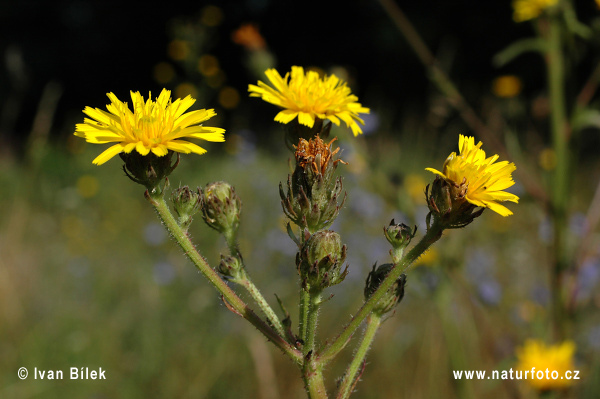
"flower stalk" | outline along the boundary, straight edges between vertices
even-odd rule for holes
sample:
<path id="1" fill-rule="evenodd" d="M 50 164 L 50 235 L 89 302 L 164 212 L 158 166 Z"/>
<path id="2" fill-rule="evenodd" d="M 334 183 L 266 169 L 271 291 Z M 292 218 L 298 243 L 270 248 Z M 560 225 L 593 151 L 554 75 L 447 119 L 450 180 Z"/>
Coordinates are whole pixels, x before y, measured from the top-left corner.
<path id="1" fill-rule="evenodd" d="M 164 199 L 163 194 L 153 193 L 146 191 L 145 195 L 148 200 L 154 207 L 157 212 L 159 217 L 171 235 L 182 249 L 186 255 L 198 269 L 218 291 L 233 310 L 242 317 L 247 320 L 296 363 L 301 365 L 302 361 L 302 354 L 259 317 L 227 284 L 219 275 L 208 263 L 204 257 L 198 252 L 188 236 L 179 225 L 169 209 Z"/>
<path id="2" fill-rule="evenodd" d="M 424 237 L 392 268 L 387 276 L 381 283 L 379 287 L 363 305 L 350 322 L 346 325 L 342 331 L 319 355 L 319 359 L 324 365 L 334 358 L 346 345 L 356 331 L 377 305 L 391 287 L 396 282 L 403 272 L 429 248 L 433 244 L 442 236 L 443 227 L 437 218 L 433 221 Z"/>
<path id="3" fill-rule="evenodd" d="M 357 381 L 357 376 L 364 368 L 366 355 L 370 348 L 377 332 L 382 322 L 382 316 L 376 313 L 372 313 L 367 317 L 365 329 L 362 339 L 346 372 L 340 385 L 336 399 L 345 399 L 349 398 Z"/>

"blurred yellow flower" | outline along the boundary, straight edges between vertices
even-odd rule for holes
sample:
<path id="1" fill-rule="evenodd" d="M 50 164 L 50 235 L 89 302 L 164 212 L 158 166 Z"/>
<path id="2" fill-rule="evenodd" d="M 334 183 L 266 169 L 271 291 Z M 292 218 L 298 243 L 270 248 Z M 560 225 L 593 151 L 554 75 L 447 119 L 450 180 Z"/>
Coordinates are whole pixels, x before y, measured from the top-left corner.
<path id="1" fill-rule="evenodd" d="M 313 71 L 304 72 L 303 67 L 293 66 L 291 72 L 282 77 L 275 69 L 266 69 L 265 74 L 274 88 L 258 80 L 258 85 L 249 85 L 250 97 L 260 97 L 265 101 L 284 109 L 275 116 L 275 121 L 287 124 L 297 117 L 300 124 L 310 127 L 314 126 L 315 118 L 326 119 L 339 126 L 341 118 L 352 131 L 355 136 L 363 133 L 357 122 L 364 125 L 364 121 L 359 117 L 359 113 L 370 113 L 369 109 L 357 102 L 358 98 L 352 94 L 349 87 L 335 75 L 325 76 L 322 80 L 317 72 Z"/>
<path id="2" fill-rule="evenodd" d="M 521 91 L 522 87 L 522 83 L 520 79 L 516 76 L 512 75 L 506 75 L 495 78 L 492 84 L 492 90 L 494 94 L 498 97 L 505 98 L 511 98 L 517 96 Z"/>
<path id="3" fill-rule="evenodd" d="M 434 266 L 438 260 L 439 259 L 439 255 L 436 249 L 432 247 L 430 247 L 427 251 L 420 256 L 413 264 L 414 267 L 421 265 L 428 266 Z"/>
<path id="4" fill-rule="evenodd" d="M 514 12 L 513 17 L 514 22 L 521 22 L 529 20 L 536 18 L 546 9 L 553 6 L 558 3 L 558 0 L 514 0 L 512 4 Z"/>
<path id="5" fill-rule="evenodd" d="M 544 342 L 537 340 L 527 340 L 523 347 L 517 348 L 517 355 L 518 361 L 517 370 L 524 372 L 529 371 L 531 374 L 524 379 L 535 388 L 543 391 L 557 389 L 563 389 L 568 387 L 574 383 L 574 380 L 567 378 L 565 372 L 574 370 L 574 363 L 573 359 L 576 347 L 574 343 L 570 341 L 566 341 L 561 344 L 547 346 Z"/>
<path id="6" fill-rule="evenodd" d="M 432 168 L 425 169 L 442 177 L 450 184 L 464 191 L 464 198 L 470 203 L 476 206 L 488 208 L 503 216 L 508 216 L 513 214 L 509 209 L 498 203 L 498 201 L 509 201 L 517 203 L 519 199 L 516 195 L 503 191 L 514 184 L 511 173 L 517 168 L 514 164 L 507 161 L 495 163 L 500 156 L 496 155 L 486 158 L 485 152 L 480 149 L 482 142 L 474 145 L 474 137 L 459 136 L 459 156 L 454 151 L 445 161 L 442 172 Z"/>
<path id="7" fill-rule="evenodd" d="M 414 203 L 419 204 L 425 204 L 426 202 L 424 191 L 427 183 L 423 177 L 419 175 L 415 174 L 408 174 L 404 180 L 404 187 Z"/>
<path id="8" fill-rule="evenodd" d="M 552 171 L 556 166 L 556 154 L 553 148 L 545 148 L 539 153 L 538 160 L 539 164 L 544 170 L 548 171 Z"/>
<path id="9" fill-rule="evenodd" d="M 166 155 L 169 150 L 178 152 L 204 154 L 206 150 L 193 143 L 180 139 L 189 138 L 220 142 L 224 141 L 224 129 L 199 125 L 216 114 L 213 109 L 204 109 L 186 112 L 196 101 L 190 96 L 172 102 L 170 91 L 163 89 L 156 101 L 152 101 L 150 93 L 147 101 L 137 92 L 131 92 L 133 111 L 129 109 L 127 103 L 122 102 L 112 93 L 107 94 L 112 103 L 106 106 L 109 112 L 96 108 L 87 107 L 82 111 L 91 118 L 85 118 L 84 123 L 76 125 L 76 136 L 84 138 L 88 142 L 96 144 L 117 143 L 106 150 L 93 160 L 94 164 L 101 165 L 114 156 L 122 152 L 129 153 L 135 150 L 144 156 L 151 152 L 160 157 Z"/>

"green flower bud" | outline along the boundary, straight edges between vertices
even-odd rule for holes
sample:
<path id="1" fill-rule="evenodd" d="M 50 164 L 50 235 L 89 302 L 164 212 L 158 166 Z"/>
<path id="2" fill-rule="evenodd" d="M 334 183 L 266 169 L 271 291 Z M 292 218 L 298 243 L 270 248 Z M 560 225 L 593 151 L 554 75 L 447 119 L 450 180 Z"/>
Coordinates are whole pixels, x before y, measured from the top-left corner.
<path id="1" fill-rule="evenodd" d="M 406 281 L 406 275 L 402 274 L 387 291 L 372 311 L 380 316 L 391 311 L 403 298 Z M 394 266 L 393 264 L 383 264 L 377 268 L 375 264 L 372 270 L 368 275 L 364 292 L 365 300 L 368 300 L 379 287 Z"/>
<path id="2" fill-rule="evenodd" d="M 408 226 L 402 223 L 396 224 L 394 219 L 392 219 L 388 227 L 384 227 L 384 234 L 389 243 L 391 244 L 394 249 L 402 249 L 406 248 L 414 237 L 416 233 L 417 228 L 415 225 L 414 231 Z"/>
<path id="3" fill-rule="evenodd" d="M 152 153 L 146 155 L 142 155 L 135 150 L 129 153 L 121 152 L 119 155 L 124 162 L 123 169 L 126 175 L 133 181 L 144 186 L 150 191 L 156 189 L 160 182 L 173 172 L 179 163 L 179 154 L 177 154 L 177 159 L 174 164 L 170 164 L 174 153 L 170 151 L 164 156 L 159 157 Z"/>
<path id="4" fill-rule="evenodd" d="M 430 185 L 427 186 L 425 194 L 430 212 L 427 217 L 427 225 L 430 226 L 432 216 L 442 224 L 443 228 L 459 228 L 464 227 L 472 222 L 476 217 L 480 216 L 485 208 L 474 211 L 477 207 L 466 200 L 465 196 L 468 189 L 468 185 L 465 180 L 459 184 L 445 180 L 437 175 L 429 191 Z"/>
<path id="5" fill-rule="evenodd" d="M 179 218 L 178 219 L 179 225 L 186 230 L 187 230 L 192 221 L 193 215 L 199 210 L 201 201 L 199 191 L 193 191 L 187 186 L 183 186 L 174 191 L 172 195 L 172 200 L 174 205 L 174 209 Z"/>
<path id="6" fill-rule="evenodd" d="M 318 231 L 307 240 L 298 254 L 296 260 L 297 268 L 302 280 L 302 287 L 307 291 L 320 292 L 325 288 L 339 283 L 344 280 L 348 272 L 347 269 L 343 270 L 341 269 L 346 257 L 346 246 L 341 244 L 341 239 L 339 235 L 332 231 Z"/>
<path id="7" fill-rule="evenodd" d="M 207 185 L 201 192 L 201 206 L 203 219 L 209 226 L 226 235 L 235 235 L 239 226 L 239 221 L 242 205 L 240 198 L 236 194 L 234 188 L 227 183 L 223 182 L 215 182 Z"/>
<path id="8" fill-rule="evenodd" d="M 390 252 L 392 259 L 395 264 L 399 263 L 402 257 L 404 249 L 408 246 L 411 240 L 416 234 L 417 227 L 415 225 L 414 231 L 411 231 L 411 228 L 402 223 L 398 224 L 397 225 L 393 218 L 389 226 L 384 228 L 384 235 L 393 248 Z"/>
<path id="9" fill-rule="evenodd" d="M 238 279 L 242 277 L 244 272 L 243 268 L 243 264 L 241 260 L 237 257 L 231 256 L 225 256 L 221 255 L 221 261 L 218 267 L 218 271 L 223 275 L 234 280 Z"/>

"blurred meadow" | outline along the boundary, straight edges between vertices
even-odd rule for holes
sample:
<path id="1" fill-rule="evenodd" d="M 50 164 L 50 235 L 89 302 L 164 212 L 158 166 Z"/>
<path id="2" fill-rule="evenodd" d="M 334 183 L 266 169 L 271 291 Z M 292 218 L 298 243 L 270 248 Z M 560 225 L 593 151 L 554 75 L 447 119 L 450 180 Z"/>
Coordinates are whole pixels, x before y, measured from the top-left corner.
<path id="1" fill-rule="evenodd" d="M 84 106 L 104 108 L 108 91 L 128 102 L 129 89 L 156 96 L 164 86 L 177 98 L 190 94 L 198 100 L 194 108 L 215 108 L 217 115 L 208 125 L 226 128 L 226 143 L 204 143 L 207 155 L 184 155 L 170 179 L 171 187 L 198 186 L 221 180 L 232 183 L 243 202 L 239 244 L 253 279 L 274 307 L 276 293 L 290 312 L 296 329 L 299 286 L 295 263 L 296 247 L 287 235 L 277 186 L 290 174 L 282 124 L 274 122 L 275 107 L 247 96 L 248 85 L 264 79 L 264 70 L 273 66 L 283 74 L 296 64 L 344 79 L 371 113 L 365 116 L 364 134 L 355 138 L 345 126 L 332 128 L 347 165 L 339 165 L 348 199 L 333 227 L 348 246 L 349 277 L 331 289 L 334 297 L 323 306 L 318 335 L 333 338 L 363 302 L 364 282 L 374 263 L 389 263 L 389 246 L 381 231 L 392 220 L 418 226 L 418 238 L 424 233 L 427 208 L 423 189 L 435 178 L 425 167 L 440 168 L 450 152 L 457 151 L 458 134 L 474 135 L 489 155 L 498 154 L 517 165 L 516 184 L 510 190 L 522 199 L 508 206 L 515 214 L 506 218 L 488 210 L 465 229 L 451 230 L 409 270 L 405 298 L 380 329 L 353 397 L 360 398 L 536 398 L 536 393 L 523 380 L 455 380 L 451 370 L 507 370 L 517 365 L 516 351 L 528 338 L 551 342 L 568 338 L 576 343 L 575 367 L 582 377 L 568 390 L 552 397 L 597 398 L 600 394 L 600 156 L 600 96 L 596 91 L 600 78 L 600 9 L 594 1 L 565 2 L 588 30 L 587 36 L 565 31 L 565 100 L 570 127 L 564 223 L 557 225 L 552 194 L 558 157 L 551 129 L 551 107 L 543 56 L 507 46 L 540 33 L 534 22 L 515 23 L 510 2 L 433 1 L 399 4 L 447 78 L 461 94 L 460 102 L 435 69 L 425 69 L 395 22 L 393 1 L 291 2 L 248 0 L 165 4 L 144 14 L 136 7 L 89 1 L 41 2 L 5 3 L 0 7 L 2 63 L 0 73 L 0 398 L 306 398 L 297 368 L 251 326 L 225 308 L 219 296 L 170 239 L 143 195 L 144 189 L 125 177 L 118 156 L 99 168 L 91 162 L 103 149 L 74 136 L 75 123 L 82 123 Z M 228 245 L 197 216 L 189 230 L 199 249 L 214 267 Z M 87 367 L 106 370 L 107 381 L 33 380 L 33 368 L 52 370 Z M 563 226 L 565 265 L 555 286 L 555 226 Z M 326 370 L 330 390 L 353 353 L 351 344 Z M 558 286 L 563 303 L 559 329 L 553 307 L 553 292 Z M 18 367 L 29 368 L 27 380 L 17 378 Z"/>

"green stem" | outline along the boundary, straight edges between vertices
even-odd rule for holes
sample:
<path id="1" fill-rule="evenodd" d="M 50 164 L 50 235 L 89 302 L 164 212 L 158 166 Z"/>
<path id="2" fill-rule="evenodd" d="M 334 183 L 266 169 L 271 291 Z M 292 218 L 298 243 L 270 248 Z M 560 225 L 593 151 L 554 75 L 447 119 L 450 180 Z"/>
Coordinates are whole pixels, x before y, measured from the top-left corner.
<path id="1" fill-rule="evenodd" d="M 337 355 L 345 346 L 366 317 L 371 313 L 373 309 L 405 270 L 433 244 L 440 238 L 443 230 L 442 226 L 435 220 L 425 235 L 402 259 L 400 263 L 396 264 L 382 282 L 379 287 L 363 305 L 360 309 L 339 335 L 324 349 L 318 360 L 324 364 Z"/>
<path id="2" fill-rule="evenodd" d="M 305 329 L 306 339 L 304 343 L 303 350 L 305 356 L 311 352 L 314 352 L 315 340 L 318 321 L 319 310 L 321 302 L 321 292 L 315 293 L 309 292 L 309 309 L 307 319 L 307 324 Z"/>
<path id="3" fill-rule="evenodd" d="M 258 289 L 250 279 L 245 272 L 244 275 L 244 279 L 240 283 L 248 292 L 261 309 L 269 321 L 276 330 L 282 337 L 286 337 L 286 333 L 281 321 L 272 308 Z"/>
<path id="4" fill-rule="evenodd" d="M 255 302 L 261 309 L 273 327 L 274 327 L 281 337 L 286 337 L 285 330 L 281 321 L 255 284 L 254 284 L 245 270 L 245 264 L 244 267 L 243 277 L 239 280 L 231 280 L 243 286 L 251 296 Z M 231 231 L 227 231 L 224 235 L 226 239 L 231 255 L 237 257 L 243 264 L 243 258 L 236 240 L 235 234 Z"/>
<path id="5" fill-rule="evenodd" d="M 553 146 L 556 158 L 556 164 L 552 184 L 552 213 L 554 236 L 554 264 L 551 270 L 551 284 L 554 332 L 556 340 L 562 340 L 564 336 L 564 310 L 562 294 L 562 274 L 567 266 L 568 261 L 566 257 L 566 213 L 569 194 L 568 189 L 568 166 L 569 162 L 568 151 L 568 129 L 566 111 L 564 85 L 564 67 L 561 34 L 561 22 L 558 16 L 552 16 L 549 21 L 548 42 L 548 48 L 546 59 L 549 92 L 551 107 L 551 125 Z"/>
<path id="6" fill-rule="evenodd" d="M 373 341 L 377 331 L 381 324 L 381 315 L 372 312 L 366 320 L 366 328 L 361 342 L 358 347 L 356 352 L 343 378 L 338 392 L 337 399 L 345 399 L 350 396 L 356 383 L 358 371 L 362 369 L 364 362 L 368 351 Z"/>
<path id="7" fill-rule="evenodd" d="M 303 289 L 301 289 L 300 297 L 299 310 L 299 338 L 303 341 L 301 342 L 306 342 L 306 333 L 308 322 L 308 316 L 310 308 L 309 304 L 310 302 L 310 294 Z"/>
<path id="8" fill-rule="evenodd" d="M 324 382 L 322 371 L 321 367 L 317 365 L 313 361 L 307 360 L 305 364 L 306 364 L 303 377 L 305 384 L 306 389 L 309 399 L 327 399 L 328 397 Z"/>
<path id="9" fill-rule="evenodd" d="M 170 211 L 168 206 L 165 201 L 162 193 L 157 190 L 151 194 L 146 190 L 145 196 L 154 207 L 169 232 L 183 250 L 187 256 L 199 270 L 219 292 L 222 296 L 228 308 L 229 308 L 252 324 L 272 342 L 294 361 L 298 364 L 302 364 L 302 354 L 284 339 L 258 316 L 248 306 L 227 284 L 199 253 L 192 242 L 189 237 L 178 224 Z"/>
<path id="10" fill-rule="evenodd" d="M 308 296 L 308 308 L 306 324 L 304 329 L 305 339 L 303 350 L 304 355 L 303 374 L 306 390 L 310 398 L 327 398 L 327 395 L 322 372 L 322 366 L 315 361 L 315 342 L 319 310 L 321 302 L 321 292 L 309 292 L 308 295 L 302 295 L 303 302 Z"/>

